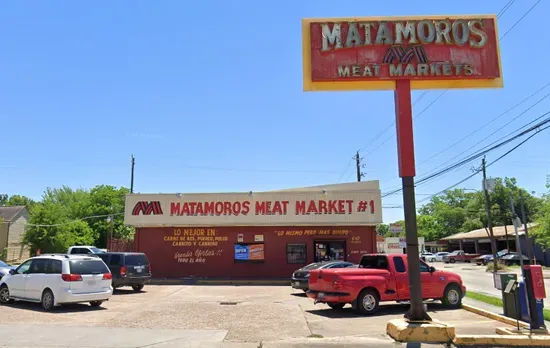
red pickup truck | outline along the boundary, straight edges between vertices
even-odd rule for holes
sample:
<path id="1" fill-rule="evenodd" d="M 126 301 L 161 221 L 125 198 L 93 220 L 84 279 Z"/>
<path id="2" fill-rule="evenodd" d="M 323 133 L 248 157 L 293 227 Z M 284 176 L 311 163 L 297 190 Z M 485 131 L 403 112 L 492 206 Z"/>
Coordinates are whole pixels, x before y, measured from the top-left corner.
<path id="1" fill-rule="evenodd" d="M 480 254 L 468 254 L 461 250 L 451 252 L 443 257 L 443 261 L 446 263 L 464 262 L 469 263 L 474 259 L 480 256 Z"/>
<path id="2" fill-rule="evenodd" d="M 378 308 L 380 302 L 387 301 L 403 302 L 410 300 L 410 295 L 407 258 L 404 254 L 370 254 L 363 256 L 358 268 L 327 269 L 315 270 L 310 271 L 309 290 L 306 295 L 315 300 L 315 303 L 325 303 L 333 309 L 340 309 L 350 302 L 355 309 L 364 314 L 373 314 Z M 460 307 L 463 298 L 466 293 L 466 289 L 460 276 L 452 272 L 440 271 L 421 261 L 420 269 L 421 275 L 423 298 L 428 299 L 440 300 L 446 305 L 452 307 Z"/>

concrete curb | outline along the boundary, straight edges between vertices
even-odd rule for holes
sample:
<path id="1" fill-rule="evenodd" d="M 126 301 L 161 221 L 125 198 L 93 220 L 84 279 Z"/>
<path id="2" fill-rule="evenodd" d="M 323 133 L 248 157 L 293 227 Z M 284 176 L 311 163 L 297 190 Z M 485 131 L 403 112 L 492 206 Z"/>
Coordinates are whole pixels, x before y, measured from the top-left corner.
<path id="1" fill-rule="evenodd" d="M 512 326 L 516 326 L 518 322 L 516 320 L 491 312 L 466 304 L 462 304 L 462 308 L 468 311 L 494 320 L 499 321 Z M 527 323 L 519 320 L 519 327 L 529 328 L 531 326 Z"/>
<path id="2" fill-rule="evenodd" d="M 458 335 L 454 337 L 453 343 L 458 346 L 504 346 L 535 347 L 550 347 L 550 336 L 537 336 L 507 335 Z"/>
<path id="3" fill-rule="evenodd" d="M 423 322 L 410 322 L 405 319 L 392 319 L 387 324 L 386 332 L 390 337 L 399 342 L 415 342 L 438 343 L 451 343 L 456 334 L 454 326 L 447 325 L 436 320 Z"/>

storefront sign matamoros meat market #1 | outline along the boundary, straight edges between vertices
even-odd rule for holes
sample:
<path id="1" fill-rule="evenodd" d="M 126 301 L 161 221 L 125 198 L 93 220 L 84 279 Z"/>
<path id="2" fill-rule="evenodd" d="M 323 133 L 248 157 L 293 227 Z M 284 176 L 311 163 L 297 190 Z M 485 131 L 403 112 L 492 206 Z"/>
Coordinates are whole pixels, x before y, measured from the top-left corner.
<path id="1" fill-rule="evenodd" d="M 395 89 L 395 80 L 403 79 L 410 80 L 412 89 L 454 88 L 490 88 L 503 87 L 496 20 L 495 15 L 478 15 L 476 16 L 421 16 L 407 17 L 302 19 L 303 43 L 304 90 L 309 91 L 334 90 L 371 90 Z"/>
<path id="2" fill-rule="evenodd" d="M 153 226 L 193 226 L 250 225 L 329 225 L 333 224 L 346 225 L 373 225 L 382 223 L 381 202 L 380 190 L 370 190 L 368 191 L 331 191 L 323 193 L 305 192 L 286 192 L 236 193 L 194 194 L 185 194 L 180 197 L 176 194 L 132 194 L 126 196 L 125 223 L 129 225 L 140 227 Z"/>

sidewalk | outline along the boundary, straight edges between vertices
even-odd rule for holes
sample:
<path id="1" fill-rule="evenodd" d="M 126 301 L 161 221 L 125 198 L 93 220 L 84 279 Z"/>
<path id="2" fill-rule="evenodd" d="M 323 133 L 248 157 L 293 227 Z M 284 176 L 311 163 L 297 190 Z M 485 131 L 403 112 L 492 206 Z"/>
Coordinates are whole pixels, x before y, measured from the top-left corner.
<path id="1" fill-rule="evenodd" d="M 503 308 L 492 305 L 479 301 L 466 297 L 463 298 L 463 303 L 472 306 L 494 313 L 501 315 L 505 315 L 503 313 Z M 546 327 L 550 328 L 550 323 L 549 321 L 545 321 L 545 323 Z"/>
<path id="2" fill-rule="evenodd" d="M 363 348 L 367 347 L 378 348 L 389 348 L 410 347 L 410 345 L 398 343 L 389 338 L 377 338 L 356 336 L 348 337 L 316 338 L 306 338 L 264 342 L 240 342 L 224 341 L 228 331 L 222 330 L 182 330 L 115 328 L 54 325 L 47 325 L 33 326 L 31 335 L 28 325 L 12 324 L 10 325 L 0 325 L 0 330 L 3 334 L 0 343 L 1 348 L 24 348 L 37 347 L 60 348 L 82 347 L 91 348 L 239 348 L 269 348 L 332 347 Z M 428 344 L 415 344 L 414 347 L 437 348 L 447 346 Z"/>

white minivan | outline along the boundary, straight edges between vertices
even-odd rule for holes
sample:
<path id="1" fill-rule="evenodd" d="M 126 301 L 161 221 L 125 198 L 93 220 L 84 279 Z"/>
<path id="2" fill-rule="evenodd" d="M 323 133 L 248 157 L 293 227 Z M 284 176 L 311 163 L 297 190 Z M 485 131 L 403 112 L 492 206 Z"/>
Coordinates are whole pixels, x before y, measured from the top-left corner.
<path id="1" fill-rule="evenodd" d="M 99 257 L 82 255 L 51 255 L 44 254 L 27 260 L 15 269 L 10 270 L 9 274 L 3 277 L 0 282 L 0 304 L 5 304 L 13 300 L 27 301 L 41 303 L 44 310 L 50 310 L 59 305 L 63 304 L 89 302 L 92 307 L 99 307 L 105 301 L 109 300 L 112 295 L 112 274 L 104 262 Z"/>

